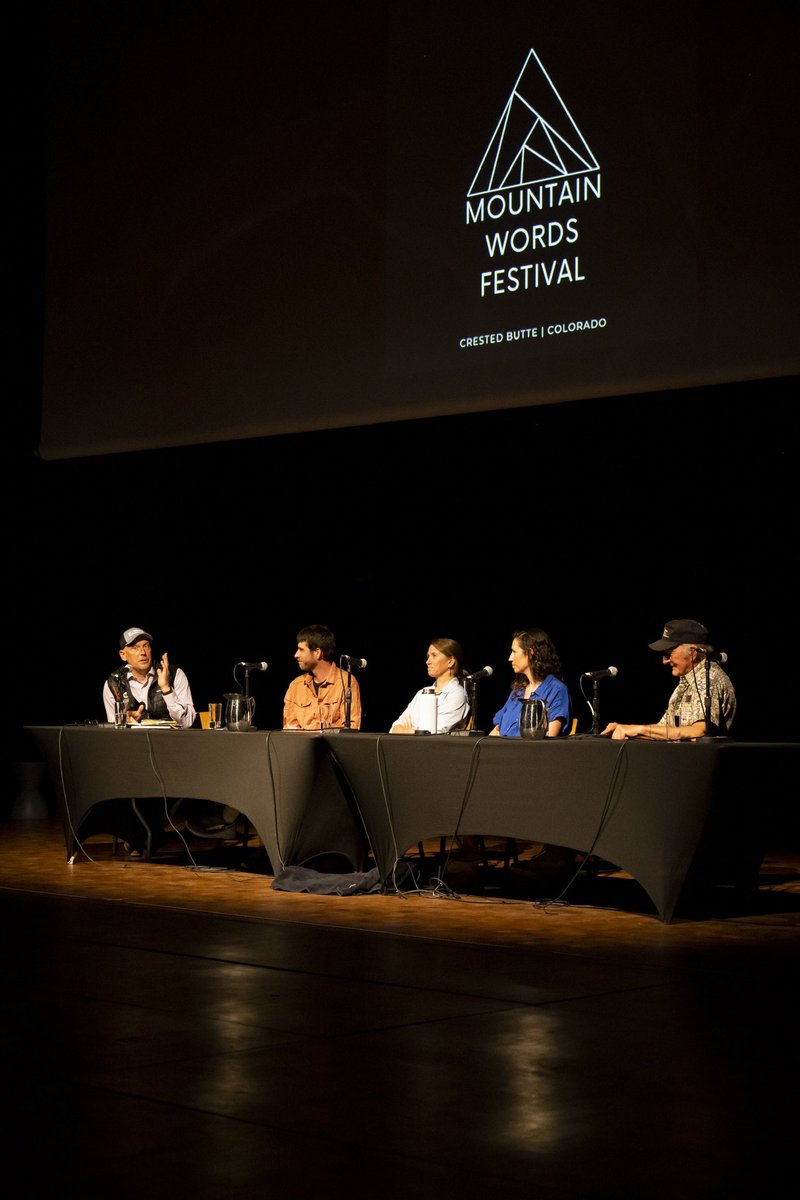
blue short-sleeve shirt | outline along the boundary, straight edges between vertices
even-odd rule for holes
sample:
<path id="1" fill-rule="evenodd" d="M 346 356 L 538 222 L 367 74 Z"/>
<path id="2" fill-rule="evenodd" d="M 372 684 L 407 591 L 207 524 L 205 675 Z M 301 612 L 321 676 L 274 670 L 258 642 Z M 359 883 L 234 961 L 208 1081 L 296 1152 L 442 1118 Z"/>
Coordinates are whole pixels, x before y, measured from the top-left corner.
<path id="1" fill-rule="evenodd" d="M 561 736 L 568 734 L 571 722 L 571 711 L 569 691 L 563 681 L 551 674 L 540 682 L 533 695 L 538 699 L 543 700 L 547 706 L 549 721 L 559 720 L 563 722 Z M 499 727 L 499 735 L 509 737 L 520 736 L 519 723 L 524 691 L 512 691 L 503 707 L 494 715 L 493 724 Z"/>

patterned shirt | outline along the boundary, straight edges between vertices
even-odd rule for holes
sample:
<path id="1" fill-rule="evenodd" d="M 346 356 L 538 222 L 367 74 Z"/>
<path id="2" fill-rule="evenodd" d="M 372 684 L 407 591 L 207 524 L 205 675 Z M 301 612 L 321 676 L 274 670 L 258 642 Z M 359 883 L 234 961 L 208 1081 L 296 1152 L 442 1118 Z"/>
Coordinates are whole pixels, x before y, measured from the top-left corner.
<path id="1" fill-rule="evenodd" d="M 666 710 L 658 724 L 672 726 L 686 726 L 706 719 L 706 660 L 681 679 L 671 696 Z M 716 732 L 721 735 L 729 735 L 736 713 L 736 697 L 732 682 L 718 663 L 709 662 L 710 721 Z"/>

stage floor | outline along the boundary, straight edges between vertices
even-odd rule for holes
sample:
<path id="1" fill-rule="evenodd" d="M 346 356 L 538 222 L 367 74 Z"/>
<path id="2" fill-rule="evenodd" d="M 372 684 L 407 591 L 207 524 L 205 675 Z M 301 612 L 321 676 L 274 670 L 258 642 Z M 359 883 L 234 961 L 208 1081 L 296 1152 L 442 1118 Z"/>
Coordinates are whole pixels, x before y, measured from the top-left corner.
<path id="1" fill-rule="evenodd" d="M 796 848 L 771 851 L 747 907 L 722 889 L 704 913 L 662 924 L 636 882 L 618 873 L 578 879 L 561 903 L 538 903 L 514 885 L 505 896 L 464 869 L 463 895 L 309 895 L 275 891 L 256 854 L 195 845 L 195 866 L 165 857 L 150 863 L 113 856 L 108 839 L 86 845 L 94 860 L 68 863 L 58 820 L 7 820 L 1 824 L 0 899 L 4 921 L 3 1076 L 13 1108 L 4 1130 L 18 1161 L 65 1178 L 85 1196 L 246 1197 L 277 1188 L 315 1199 L 355 1187 L 404 1198 L 422 1189 L 450 1197 L 635 1197 L 653 1200 L 745 1197 L 796 1183 L 793 1105 L 783 1097 L 798 1077 L 795 978 L 800 929 L 800 854 Z"/>

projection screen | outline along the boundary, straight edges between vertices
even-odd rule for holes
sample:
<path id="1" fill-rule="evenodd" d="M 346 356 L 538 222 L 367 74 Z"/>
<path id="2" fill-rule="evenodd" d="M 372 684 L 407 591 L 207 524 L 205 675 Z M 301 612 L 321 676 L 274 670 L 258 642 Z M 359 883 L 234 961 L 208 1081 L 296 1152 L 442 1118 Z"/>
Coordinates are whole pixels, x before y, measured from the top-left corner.
<path id="1" fill-rule="evenodd" d="M 798 272 L 794 210 L 794 52 L 797 18 L 768 5 L 744 23 L 719 3 L 547 3 L 348 5 L 299 3 L 279 9 L 246 0 L 198 3 L 66 0 L 49 14 L 48 253 L 41 455 L 55 459 L 637 393 L 653 404 L 662 390 L 797 373 Z"/>

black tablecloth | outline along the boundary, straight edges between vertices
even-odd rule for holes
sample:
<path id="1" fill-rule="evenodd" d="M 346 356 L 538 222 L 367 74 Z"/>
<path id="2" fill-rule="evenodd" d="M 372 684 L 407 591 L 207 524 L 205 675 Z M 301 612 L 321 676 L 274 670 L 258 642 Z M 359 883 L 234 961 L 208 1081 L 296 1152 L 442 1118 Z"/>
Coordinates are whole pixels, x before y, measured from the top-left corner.
<path id="1" fill-rule="evenodd" d="M 61 808 L 68 854 L 78 846 L 82 828 L 98 829 L 97 809 L 108 799 L 132 797 L 190 797 L 234 806 L 252 822 L 265 846 L 274 872 L 338 855 L 356 871 L 365 867 L 367 840 L 384 886 L 389 882 L 396 862 L 418 843 L 432 837 L 483 834 L 545 842 L 592 853 L 619 866 L 639 881 L 664 922 L 671 919 L 688 880 L 706 877 L 741 886 L 755 885 L 771 817 L 778 804 L 795 795 L 800 744 L 756 744 L 714 739 L 692 743 L 618 742 L 588 736 L 538 741 L 449 735 L 418 737 L 354 732 L 324 733 L 210 731 L 67 726 L 29 728 L 47 760 Z"/>
<path id="2" fill-rule="evenodd" d="M 119 807 L 97 811 L 104 801 L 134 797 L 180 797 L 210 800 L 229 805 L 244 814 L 256 829 L 266 849 L 274 873 L 288 865 L 311 864 L 323 858 L 340 857 L 355 870 L 362 869 L 367 852 L 366 840 L 346 791 L 338 781 L 324 741 L 315 733 L 245 732 L 150 728 L 115 730 L 112 726 L 28 727 L 48 763 L 64 824 L 68 856 L 77 848 L 82 830 L 116 832 L 115 823 L 121 819 Z"/>
<path id="3" fill-rule="evenodd" d="M 329 739 L 330 750 L 354 790 L 382 880 L 388 880 L 396 860 L 419 841 L 452 834 L 490 834 L 551 843 L 598 855 L 633 875 L 650 897 L 663 920 L 670 921 L 688 878 L 714 874 L 740 887 L 754 882 L 764 853 L 764 840 L 773 806 L 792 787 L 800 757 L 800 746 L 751 744 L 725 741 L 659 743 L 584 737 L 538 740 L 361 734 L 357 737 Z"/>

